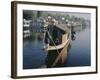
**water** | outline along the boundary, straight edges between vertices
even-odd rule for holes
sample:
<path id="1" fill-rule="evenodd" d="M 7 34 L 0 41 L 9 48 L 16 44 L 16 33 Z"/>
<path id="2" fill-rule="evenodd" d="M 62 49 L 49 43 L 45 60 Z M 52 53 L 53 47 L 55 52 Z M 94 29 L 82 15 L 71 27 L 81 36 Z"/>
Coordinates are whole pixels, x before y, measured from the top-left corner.
<path id="1" fill-rule="evenodd" d="M 27 39 L 24 41 L 24 45 L 23 48 L 24 46 L 23 51 L 23 68 L 26 69 L 38 68 L 45 64 L 45 59 L 47 55 L 47 52 L 43 50 L 42 51 L 43 46 L 42 41 L 38 41 L 38 40 L 33 41 L 32 39 Z"/>
<path id="2" fill-rule="evenodd" d="M 65 66 L 69 67 L 67 66 L 71 67 L 76 66 L 90 66 L 91 64 L 91 56 L 90 52 L 91 54 L 90 50 L 91 52 L 90 48 L 91 44 L 90 46 L 90 28 L 89 27 L 85 28 L 86 29 L 79 31 L 81 32 L 76 32 L 76 36 L 75 34 L 76 38 L 75 40 L 71 42 L 71 47 L 68 54 L 68 58 L 65 63 Z"/>
<path id="3" fill-rule="evenodd" d="M 83 66 L 89 66 L 91 65 L 91 61 L 90 59 L 91 55 L 90 52 L 91 54 L 90 50 L 91 52 L 90 48 L 91 44 L 90 46 L 90 27 L 86 26 L 85 28 L 81 28 L 80 30 L 80 27 L 75 29 L 75 33 L 74 36 L 77 37 L 73 39 L 70 44 L 71 44 L 71 46 L 68 53 L 68 57 L 65 62 L 64 67 L 68 67 Z M 45 65 L 47 54 L 47 52 L 43 50 L 42 51 L 43 46 L 43 42 L 41 39 L 40 41 L 36 39 L 34 40 L 30 39 L 26 39 L 25 41 L 24 39 L 23 52 L 23 69 L 30 69 L 39 68 L 44 65 Z"/>

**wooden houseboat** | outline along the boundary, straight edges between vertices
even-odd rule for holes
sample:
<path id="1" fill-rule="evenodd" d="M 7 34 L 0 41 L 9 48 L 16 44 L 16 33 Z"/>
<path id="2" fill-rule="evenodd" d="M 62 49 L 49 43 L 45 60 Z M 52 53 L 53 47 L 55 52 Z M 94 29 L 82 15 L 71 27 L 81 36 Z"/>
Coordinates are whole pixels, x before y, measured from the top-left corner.
<path id="1" fill-rule="evenodd" d="M 48 51 L 46 63 L 47 65 L 47 67 L 52 67 L 61 66 L 65 61 L 67 57 L 68 47 L 70 43 L 70 30 L 67 30 L 69 29 L 65 26 L 67 25 L 61 24 L 60 23 L 58 24 L 54 23 L 54 25 L 52 24 L 53 25 L 48 25 L 46 34 L 45 35 L 45 41 L 44 39 L 45 45 L 45 50 L 47 50 Z"/>
<path id="2" fill-rule="evenodd" d="M 47 44 L 46 50 L 50 51 L 48 50 L 54 50 L 63 48 L 70 40 L 70 31 L 69 33 L 67 26 L 65 29 L 63 25 L 63 27 L 61 26 L 53 26 L 49 27 L 49 28 L 45 35 L 45 47 Z"/>

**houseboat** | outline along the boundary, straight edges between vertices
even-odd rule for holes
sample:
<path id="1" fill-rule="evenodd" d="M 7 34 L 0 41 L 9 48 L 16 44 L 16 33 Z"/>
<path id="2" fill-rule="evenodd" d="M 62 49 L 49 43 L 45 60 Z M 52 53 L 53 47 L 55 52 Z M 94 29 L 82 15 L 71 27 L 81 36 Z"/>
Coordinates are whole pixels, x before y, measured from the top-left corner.
<path id="1" fill-rule="evenodd" d="M 48 27 L 47 25 L 47 30 L 45 34 L 45 39 L 44 40 L 45 46 L 45 50 L 48 52 L 46 61 L 47 67 L 52 67 L 61 66 L 65 61 L 67 57 L 67 53 L 68 47 L 70 43 L 70 31 L 66 26 L 65 24 L 61 24 L 61 22 L 59 23 L 56 21 L 58 23 L 53 22 L 56 20 L 53 21 L 48 20 L 52 23 L 51 24 L 49 23 Z"/>
<path id="2" fill-rule="evenodd" d="M 45 35 L 45 45 L 47 45 L 46 50 L 50 51 L 48 50 L 54 50 L 63 48 L 70 40 L 70 31 L 69 33 L 67 26 L 65 29 L 64 26 L 57 26 L 53 25 L 55 26 L 50 26 L 48 29 L 48 30 Z"/>

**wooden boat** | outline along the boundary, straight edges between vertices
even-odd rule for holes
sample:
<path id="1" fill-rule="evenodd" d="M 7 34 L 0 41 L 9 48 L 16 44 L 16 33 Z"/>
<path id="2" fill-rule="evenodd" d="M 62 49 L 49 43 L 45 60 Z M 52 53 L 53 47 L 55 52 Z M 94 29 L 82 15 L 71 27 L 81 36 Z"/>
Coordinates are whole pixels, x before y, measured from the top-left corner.
<path id="1" fill-rule="evenodd" d="M 61 24 L 57 25 L 53 25 L 48 27 L 48 30 L 45 35 L 45 42 L 46 50 L 49 50 L 47 51 L 51 50 L 55 50 L 63 48 L 66 44 L 69 44 L 70 40 L 70 31 L 65 25 Z M 46 40 L 50 39 L 49 40 L 49 41 Z"/>
<path id="2" fill-rule="evenodd" d="M 47 67 L 53 67 L 62 66 L 64 63 L 67 57 L 67 53 L 69 52 L 67 52 L 69 44 L 70 44 L 70 31 L 67 27 L 66 24 L 56 24 L 56 23 L 53 25 L 48 25 L 48 27 L 46 28 L 48 28 L 46 33 L 45 34 L 45 41 L 44 39 L 45 45 L 45 50 L 48 51 L 46 63 L 47 65 Z"/>

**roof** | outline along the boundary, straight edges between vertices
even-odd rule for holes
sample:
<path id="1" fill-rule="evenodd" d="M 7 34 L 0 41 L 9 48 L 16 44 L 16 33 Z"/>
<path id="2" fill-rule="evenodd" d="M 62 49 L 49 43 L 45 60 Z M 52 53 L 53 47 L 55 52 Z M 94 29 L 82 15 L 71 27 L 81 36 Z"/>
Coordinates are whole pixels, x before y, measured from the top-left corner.
<path id="1" fill-rule="evenodd" d="M 59 24 L 55 26 L 65 32 L 69 32 L 69 28 L 68 30 L 67 25 L 63 24 Z"/>

